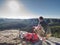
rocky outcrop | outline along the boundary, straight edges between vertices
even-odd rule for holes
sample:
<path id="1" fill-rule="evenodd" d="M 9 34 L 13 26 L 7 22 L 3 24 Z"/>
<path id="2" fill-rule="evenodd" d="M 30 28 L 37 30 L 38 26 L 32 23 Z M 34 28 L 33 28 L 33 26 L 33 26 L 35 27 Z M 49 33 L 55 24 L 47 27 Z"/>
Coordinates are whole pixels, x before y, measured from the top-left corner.
<path id="1" fill-rule="evenodd" d="M 16 44 L 20 42 L 19 35 L 19 30 L 3 30 L 5 31 L 0 31 L 0 43 L 7 43 L 12 44 Z"/>

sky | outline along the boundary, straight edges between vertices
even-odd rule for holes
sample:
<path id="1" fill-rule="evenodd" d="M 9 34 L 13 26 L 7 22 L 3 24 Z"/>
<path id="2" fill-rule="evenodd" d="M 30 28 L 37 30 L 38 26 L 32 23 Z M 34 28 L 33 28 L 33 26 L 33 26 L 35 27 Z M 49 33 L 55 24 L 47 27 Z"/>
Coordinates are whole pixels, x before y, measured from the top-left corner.
<path id="1" fill-rule="evenodd" d="M 60 0 L 0 0 L 0 18 L 19 18 L 23 19 L 34 18 L 38 18 L 39 16 L 43 16 L 45 18 L 60 18 Z"/>

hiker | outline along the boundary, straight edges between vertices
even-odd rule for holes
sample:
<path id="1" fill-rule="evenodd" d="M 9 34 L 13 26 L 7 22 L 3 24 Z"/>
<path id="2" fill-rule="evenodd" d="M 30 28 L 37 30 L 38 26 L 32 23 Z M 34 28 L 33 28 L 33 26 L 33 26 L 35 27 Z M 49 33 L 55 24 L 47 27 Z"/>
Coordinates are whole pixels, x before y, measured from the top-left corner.
<path id="1" fill-rule="evenodd" d="M 38 26 L 39 25 L 41 25 L 42 26 L 44 31 L 45 31 L 44 36 L 47 38 L 51 36 L 50 33 L 51 35 L 51 31 L 48 24 L 41 15 L 38 20 L 39 20 Z"/>
<path id="2" fill-rule="evenodd" d="M 34 26 L 34 32 L 38 35 L 39 41 L 34 44 L 35 45 L 42 45 L 42 42 L 46 40 L 46 38 L 50 37 L 48 36 L 50 33 L 49 27 L 48 23 L 45 22 L 43 18 L 44 17 L 39 17 L 39 20 L 38 18 L 39 22 L 37 26 Z"/>

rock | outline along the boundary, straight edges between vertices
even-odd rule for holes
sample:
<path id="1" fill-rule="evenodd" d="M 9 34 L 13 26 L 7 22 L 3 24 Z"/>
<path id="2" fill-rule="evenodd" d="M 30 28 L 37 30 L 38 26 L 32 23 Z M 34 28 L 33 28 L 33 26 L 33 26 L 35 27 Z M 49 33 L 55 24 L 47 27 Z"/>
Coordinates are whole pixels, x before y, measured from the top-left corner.
<path id="1" fill-rule="evenodd" d="M 50 37 L 48 40 L 52 41 L 50 42 L 59 43 L 60 45 L 60 38 Z"/>
<path id="2" fill-rule="evenodd" d="M 11 44 L 15 43 L 16 43 L 16 44 L 20 42 L 19 37 L 19 30 L 3 30 L 5 31 L 0 31 L 0 43 L 13 43 Z"/>

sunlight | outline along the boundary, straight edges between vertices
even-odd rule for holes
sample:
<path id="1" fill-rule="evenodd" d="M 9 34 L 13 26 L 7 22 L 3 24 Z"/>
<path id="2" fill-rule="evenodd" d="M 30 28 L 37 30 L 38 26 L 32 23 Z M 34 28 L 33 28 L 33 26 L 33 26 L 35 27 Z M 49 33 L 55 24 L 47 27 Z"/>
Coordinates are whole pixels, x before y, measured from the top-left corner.
<path id="1" fill-rule="evenodd" d="M 20 7 L 19 6 L 18 2 L 14 0 L 12 0 L 8 2 L 8 6 L 10 10 L 14 12 L 18 11 Z"/>
<path id="2" fill-rule="evenodd" d="M 21 1 L 17 0 L 6 0 L 6 2 L 4 6 L 5 7 L 1 9 L 3 9 L 2 12 L 1 14 L 0 12 L 1 16 L 0 17 L 7 18 L 16 18 L 19 19 L 17 18 L 21 19 L 25 19 L 36 18 L 40 16 L 35 14 L 34 14 L 27 9 Z"/>

